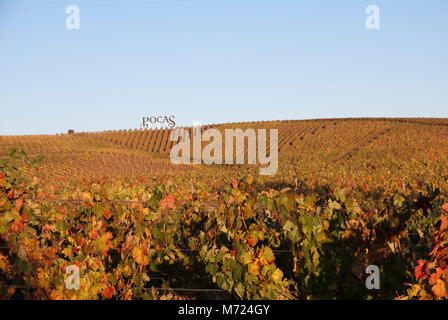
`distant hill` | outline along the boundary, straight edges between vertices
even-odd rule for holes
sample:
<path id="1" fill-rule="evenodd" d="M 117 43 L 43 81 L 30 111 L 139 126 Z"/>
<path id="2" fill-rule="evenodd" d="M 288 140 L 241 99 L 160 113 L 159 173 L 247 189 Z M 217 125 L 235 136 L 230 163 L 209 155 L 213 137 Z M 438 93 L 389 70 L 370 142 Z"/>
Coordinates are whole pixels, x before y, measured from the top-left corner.
<path id="1" fill-rule="evenodd" d="M 351 119 L 329 119 L 249 122 L 207 125 L 202 127 L 202 131 L 212 127 L 219 130 L 230 129 L 278 129 L 280 164 L 305 168 L 358 163 L 408 163 L 412 161 L 424 161 L 444 158 L 448 150 L 448 119 L 427 119 L 353 118 Z M 45 155 L 45 160 L 40 173 L 46 177 L 59 176 L 68 177 L 73 176 L 92 177 L 100 175 L 113 175 L 122 176 L 142 174 L 152 174 L 163 171 L 194 169 L 189 165 L 175 166 L 169 160 L 169 153 L 174 143 L 168 140 L 172 129 L 157 129 L 155 130 L 122 130 L 75 134 L 19 136 L 0 136 L 0 154 L 5 155 L 12 148 L 24 150 L 31 155 Z M 193 128 L 186 128 L 192 136 Z"/>

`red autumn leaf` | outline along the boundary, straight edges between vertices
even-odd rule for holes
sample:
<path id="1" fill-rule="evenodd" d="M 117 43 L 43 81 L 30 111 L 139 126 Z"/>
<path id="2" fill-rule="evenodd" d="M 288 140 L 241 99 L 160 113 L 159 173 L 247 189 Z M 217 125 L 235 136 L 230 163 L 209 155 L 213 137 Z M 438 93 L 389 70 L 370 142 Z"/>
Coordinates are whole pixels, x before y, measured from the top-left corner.
<path id="1" fill-rule="evenodd" d="M 92 229 L 90 233 L 90 238 L 94 240 L 98 237 L 99 234 L 97 229 Z"/>
<path id="2" fill-rule="evenodd" d="M 24 224 L 23 224 L 22 220 L 17 220 L 13 222 L 11 226 L 11 231 L 14 232 L 22 232 L 24 228 Z"/>
<path id="3" fill-rule="evenodd" d="M 111 299 L 116 293 L 115 288 L 111 286 L 112 287 L 104 287 L 103 291 L 102 292 L 102 296 L 107 299 Z"/>
<path id="4" fill-rule="evenodd" d="M 9 195 L 7 195 L 9 199 L 15 198 L 14 197 L 14 189 L 11 189 L 8 194 Z"/>
<path id="5" fill-rule="evenodd" d="M 175 202 L 175 201 L 172 195 L 169 195 L 167 196 L 161 200 L 160 204 L 162 209 L 170 208 L 174 208 Z"/>
<path id="6" fill-rule="evenodd" d="M 248 244 L 252 246 L 255 246 L 257 242 L 257 239 L 255 239 L 251 237 L 248 239 Z"/>
<path id="7" fill-rule="evenodd" d="M 442 205 L 442 209 L 447 213 L 448 213 L 448 203 L 446 203 Z"/>
<path id="8" fill-rule="evenodd" d="M 433 284 L 437 283 L 438 279 L 439 279 L 439 275 L 437 273 L 433 273 L 430 275 L 429 282 L 430 285 L 435 285 Z"/>
<path id="9" fill-rule="evenodd" d="M 102 212 L 104 217 L 105 217 L 108 221 L 112 215 L 112 212 L 106 208 L 103 208 Z"/>
<path id="10" fill-rule="evenodd" d="M 440 231 L 443 231 L 447 229 L 448 227 L 448 218 L 445 216 L 441 216 L 440 218 L 441 222 Z"/>
<path id="11" fill-rule="evenodd" d="M 432 287 L 432 292 L 438 297 L 446 297 L 447 295 L 447 290 L 444 282 L 440 280 Z"/>
<path id="12" fill-rule="evenodd" d="M 426 260 L 421 260 L 423 259 L 416 261 L 418 262 L 418 266 L 415 269 L 415 276 L 417 280 L 422 279 L 426 279 L 427 277 L 426 271 L 427 267 Z"/>

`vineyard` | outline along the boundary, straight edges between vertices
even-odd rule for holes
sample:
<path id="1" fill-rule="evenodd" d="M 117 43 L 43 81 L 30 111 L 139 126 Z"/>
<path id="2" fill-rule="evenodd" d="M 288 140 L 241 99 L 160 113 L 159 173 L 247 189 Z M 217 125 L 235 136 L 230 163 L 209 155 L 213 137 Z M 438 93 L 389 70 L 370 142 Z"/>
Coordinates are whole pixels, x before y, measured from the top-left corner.
<path id="1" fill-rule="evenodd" d="M 127 130 L 38 136 L 0 136 L 0 299 L 357 299 L 446 299 L 448 282 L 448 119 L 324 119 L 319 120 L 253 122 L 210 125 L 200 129 L 278 129 L 279 171 L 275 176 L 259 176 L 256 165 L 173 165 L 169 159 L 169 153 L 175 142 L 169 140 L 170 130 Z M 381 289 L 366 289 L 366 269 L 370 265 L 379 266 L 381 276 Z M 80 289 L 68 289 L 66 268 L 73 265 L 80 269 Z M 199 129 L 187 128 L 192 136 Z"/>

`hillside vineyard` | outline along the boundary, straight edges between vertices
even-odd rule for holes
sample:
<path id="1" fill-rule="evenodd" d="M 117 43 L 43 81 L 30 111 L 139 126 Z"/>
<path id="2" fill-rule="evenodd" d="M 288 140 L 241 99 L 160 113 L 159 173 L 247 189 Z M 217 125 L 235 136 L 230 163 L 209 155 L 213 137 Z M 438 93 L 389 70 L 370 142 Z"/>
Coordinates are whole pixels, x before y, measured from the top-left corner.
<path id="1" fill-rule="evenodd" d="M 448 119 L 414 119 L 360 118 L 250 122 L 208 125 L 200 127 L 201 133 L 216 128 L 224 138 L 226 129 L 278 130 L 278 172 L 273 175 L 261 175 L 259 169 L 264 166 L 254 156 L 254 145 L 245 144 L 239 153 L 234 149 L 232 162 L 221 153 L 222 164 L 206 164 L 202 161 L 174 164 L 169 155 L 181 138 L 171 142 L 170 135 L 177 128 L 128 130 L 28 136 L 0 136 L 0 298 L 51 299 L 431 299 L 448 299 Z M 381 273 L 381 281 L 366 287 L 366 269 Z M 66 286 L 67 270 L 76 271 L 79 286 Z M 266 155 L 272 154 L 270 137 L 267 133 Z M 198 128 L 184 128 L 191 138 Z M 211 142 L 196 140 L 200 144 L 201 150 Z M 194 142 L 192 137 L 189 148 L 193 158 Z"/>

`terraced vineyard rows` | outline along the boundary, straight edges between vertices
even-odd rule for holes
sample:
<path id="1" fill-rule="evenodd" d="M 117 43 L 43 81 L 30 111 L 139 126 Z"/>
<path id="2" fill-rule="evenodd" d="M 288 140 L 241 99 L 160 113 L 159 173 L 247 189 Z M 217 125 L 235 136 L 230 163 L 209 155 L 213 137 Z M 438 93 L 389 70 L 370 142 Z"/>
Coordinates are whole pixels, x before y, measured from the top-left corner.
<path id="1" fill-rule="evenodd" d="M 72 135 L 44 136 L 29 136 L 25 137 L 13 136 L 6 136 L 0 137 L 0 149 L 5 156 L 12 148 L 25 151 L 30 155 L 43 155 L 45 159 L 44 165 L 40 168 L 38 173 L 32 172 L 43 178 L 49 179 L 56 178 L 64 178 L 83 177 L 90 178 L 104 175 L 113 176 L 127 176 L 139 174 L 155 174 L 172 170 L 190 170 L 192 167 L 184 166 L 175 166 L 165 159 L 151 157 L 147 154 L 136 150 L 124 150 L 115 144 L 97 138 L 89 134 L 76 134 Z"/>
<path id="2" fill-rule="evenodd" d="M 279 152 L 285 151 L 286 152 L 297 145 L 305 139 L 318 133 L 322 128 L 321 121 L 280 121 L 278 122 L 273 121 L 269 122 L 257 122 L 202 126 L 201 133 L 210 128 L 218 129 L 224 138 L 224 129 L 240 129 L 244 131 L 248 129 L 267 129 L 267 146 L 268 152 L 270 138 L 269 133 L 269 129 L 278 129 L 278 146 Z M 140 150 L 161 155 L 168 154 L 175 142 L 169 141 L 169 136 L 174 129 L 156 129 L 154 130 L 138 130 L 106 132 L 90 134 L 94 137 L 109 142 L 115 143 L 123 147 Z M 185 128 L 190 135 L 191 145 L 193 145 L 193 138 L 194 132 L 192 128 Z M 247 158 L 248 149 L 246 144 L 244 152 Z M 202 146 L 206 146 L 207 142 L 202 142 Z"/>
<path id="3" fill-rule="evenodd" d="M 115 145 L 96 139 L 91 136 L 83 134 L 70 134 L 72 135 L 63 134 L 61 135 L 41 135 L 19 136 L 0 136 L 0 153 L 4 155 L 8 153 L 11 148 L 21 149 L 26 151 L 30 155 L 58 153 L 69 152 L 83 152 L 87 150 L 95 150 L 103 148 L 113 147 Z"/>
<path id="4" fill-rule="evenodd" d="M 129 176 L 141 174 L 152 175 L 172 170 L 191 170 L 192 168 L 186 165 L 178 166 L 173 165 L 165 159 L 152 159 L 139 153 L 110 151 L 106 152 L 93 152 L 62 154 L 55 155 L 45 161 L 45 166 L 39 171 L 39 176 L 49 179 L 60 177 L 76 177 L 80 176 L 88 178 L 103 176 Z"/>
<path id="5" fill-rule="evenodd" d="M 225 124 L 202 127 L 202 132 L 210 127 L 220 130 L 224 138 L 224 129 L 267 129 L 279 129 L 279 135 L 278 150 L 284 154 L 308 151 L 318 152 L 318 156 L 334 160 L 340 159 L 366 144 L 382 135 L 387 134 L 390 129 L 395 126 L 405 129 L 406 125 L 422 126 L 430 130 L 445 129 L 448 125 L 439 120 L 433 119 L 353 119 L 330 119 L 326 120 L 284 121 L 256 122 Z M 93 137 L 125 147 L 161 155 L 168 154 L 174 143 L 168 140 L 173 129 L 156 129 L 154 130 L 140 130 L 105 132 L 92 134 Z M 191 141 L 193 136 L 192 128 L 187 128 Z M 246 147 L 245 151 L 246 157 L 248 151 Z M 202 142 L 204 147 L 207 142 Z M 268 135 L 268 146 L 269 144 L 269 133 Z"/>
<path id="6" fill-rule="evenodd" d="M 445 120 L 437 119 L 328 119 L 324 120 L 280 121 L 252 122 L 201 126 L 202 133 L 209 128 L 217 129 L 222 133 L 224 150 L 224 129 L 268 129 L 278 129 L 278 139 L 279 159 L 281 165 L 291 165 L 308 171 L 327 166 L 332 162 L 345 161 L 351 158 L 382 161 L 386 158 L 402 159 L 406 161 L 412 158 L 424 158 L 427 154 L 436 154 L 443 157 L 443 150 L 447 145 L 448 127 Z M 0 136 L 0 150 L 4 155 L 12 148 L 22 149 L 32 156 L 42 154 L 47 158 L 40 174 L 44 177 L 58 176 L 71 177 L 79 174 L 88 178 L 103 174 L 107 175 L 126 176 L 141 173 L 147 174 L 187 168 L 174 166 L 169 161 L 169 153 L 175 142 L 169 140 L 172 129 L 160 129 L 156 130 L 125 130 L 88 133 L 65 134 L 52 136 Z M 186 128 L 193 146 L 194 128 Z M 246 143 L 244 151 L 246 162 L 249 150 Z M 269 152 L 269 132 L 267 138 L 267 148 Z M 209 142 L 201 142 L 203 147 Z M 250 152 L 255 152 L 256 144 Z"/>

